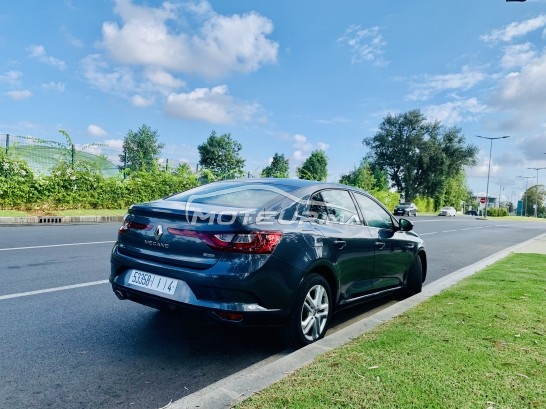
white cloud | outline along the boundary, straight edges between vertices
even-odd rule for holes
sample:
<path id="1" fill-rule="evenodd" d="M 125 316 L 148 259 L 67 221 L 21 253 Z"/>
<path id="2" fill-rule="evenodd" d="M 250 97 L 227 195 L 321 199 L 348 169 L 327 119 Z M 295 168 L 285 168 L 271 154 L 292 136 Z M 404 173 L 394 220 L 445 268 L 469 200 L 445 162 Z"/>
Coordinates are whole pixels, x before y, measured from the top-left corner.
<path id="1" fill-rule="evenodd" d="M 91 124 L 87 127 L 87 133 L 92 136 L 97 137 L 103 137 L 109 134 L 102 128 L 99 125 Z"/>
<path id="2" fill-rule="evenodd" d="M 143 108 L 154 104 L 154 102 L 155 102 L 153 98 L 146 98 L 140 95 L 134 95 L 131 99 L 131 103 L 135 106 Z"/>
<path id="3" fill-rule="evenodd" d="M 62 60 L 53 57 L 48 55 L 46 51 L 44 46 L 40 45 L 30 45 L 27 49 L 31 58 L 35 58 L 42 62 L 55 67 L 63 71 L 66 67 L 66 63 Z"/>
<path id="4" fill-rule="evenodd" d="M 514 22 L 501 29 L 494 30 L 489 34 L 484 35 L 480 37 L 481 40 L 488 43 L 500 41 L 505 42 L 510 42 L 515 38 L 524 36 L 531 32 L 546 26 L 546 15 L 538 15 L 540 16 L 520 22 Z"/>
<path id="5" fill-rule="evenodd" d="M 414 92 L 406 96 L 407 99 L 412 100 L 426 100 L 438 93 L 447 90 L 468 90 L 487 78 L 486 74 L 480 71 L 471 69 L 467 66 L 465 66 L 460 73 L 440 75 L 425 76 L 423 82 L 413 84 L 411 88 L 415 88 Z"/>
<path id="6" fill-rule="evenodd" d="M 427 120 L 432 121 L 438 120 L 445 125 L 455 125 L 464 121 L 471 121 L 476 120 L 479 115 L 487 111 L 487 107 L 484 105 L 479 103 L 476 98 L 470 98 L 465 100 L 459 100 L 429 107 L 423 110 Z"/>
<path id="7" fill-rule="evenodd" d="M 111 68 L 107 62 L 98 54 L 94 54 L 84 58 L 81 63 L 84 77 L 91 84 L 104 92 L 115 94 L 125 94 L 129 92 L 132 92 L 137 88 L 131 71 L 125 67 Z"/>
<path id="8" fill-rule="evenodd" d="M 518 68 L 526 65 L 533 60 L 536 56 L 536 52 L 532 48 L 531 43 L 525 43 L 523 44 L 513 45 L 505 48 L 501 63 L 504 68 Z"/>
<path id="9" fill-rule="evenodd" d="M 330 146 L 324 142 L 320 142 L 314 143 L 310 142 L 307 137 L 301 134 L 297 134 L 293 136 L 294 145 L 295 150 L 292 154 L 292 158 L 294 162 L 301 162 L 307 158 L 313 150 L 318 149 L 326 151 Z"/>
<path id="10" fill-rule="evenodd" d="M 343 36 L 338 39 L 338 42 L 345 44 L 350 48 L 353 54 L 352 59 L 352 63 L 371 62 L 377 65 L 385 65 L 388 63 L 382 57 L 386 43 L 379 31 L 379 27 L 374 27 L 362 29 L 360 25 L 351 25 L 346 30 Z"/>
<path id="11" fill-rule="evenodd" d="M 59 92 L 64 92 L 66 88 L 66 84 L 65 83 L 57 82 L 48 82 L 50 83 L 45 83 L 40 86 L 45 90 L 47 90 Z"/>
<path id="12" fill-rule="evenodd" d="M 17 71 L 8 71 L 1 74 L 0 75 L 0 82 L 6 83 L 13 86 L 18 85 L 20 84 L 20 80 L 23 74 L 21 72 Z"/>
<path id="13" fill-rule="evenodd" d="M 207 2 L 201 2 L 199 7 L 193 6 L 177 6 L 166 1 L 158 8 L 134 5 L 130 0 L 117 0 L 115 9 L 122 21 L 121 25 L 111 22 L 104 22 L 102 44 L 112 60 L 120 64 L 133 66 L 154 67 L 167 71 L 194 73 L 205 76 L 216 77 L 224 76 L 234 72 L 248 73 L 257 70 L 261 65 L 276 62 L 279 45 L 265 37 L 273 31 L 273 25 L 270 20 L 253 12 L 241 15 L 222 16 L 213 12 Z M 185 18 L 199 21 L 200 26 L 192 30 L 189 24 L 183 24 Z"/>
<path id="14" fill-rule="evenodd" d="M 29 98 L 33 95 L 32 94 L 29 90 L 12 90 L 14 91 L 9 91 L 5 93 L 5 94 L 13 100 L 18 101 L 24 100 Z"/>
<path id="15" fill-rule="evenodd" d="M 211 88 L 200 88 L 188 93 L 170 94 L 165 105 L 165 111 L 169 116 L 178 118 L 204 121 L 216 124 L 227 124 L 239 121 L 248 121 L 259 111 L 259 105 L 239 100 L 228 94 L 228 88 L 224 85 Z"/>

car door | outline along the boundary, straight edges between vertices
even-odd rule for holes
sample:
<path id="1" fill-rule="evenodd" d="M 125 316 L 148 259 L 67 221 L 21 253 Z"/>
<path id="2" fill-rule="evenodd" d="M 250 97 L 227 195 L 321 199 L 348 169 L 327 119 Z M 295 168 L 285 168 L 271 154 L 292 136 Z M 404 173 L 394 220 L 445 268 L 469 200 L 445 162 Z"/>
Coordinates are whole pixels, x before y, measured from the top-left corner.
<path id="1" fill-rule="evenodd" d="M 402 285 L 405 273 L 410 267 L 415 253 L 417 249 L 415 244 L 412 240 L 408 240 L 404 232 L 395 228 L 395 222 L 389 213 L 377 202 L 371 198 L 362 194 L 354 192 L 354 196 L 358 205 L 362 212 L 364 220 L 374 241 L 375 255 L 373 286 L 374 291 Z"/>
<path id="2" fill-rule="evenodd" d="M 342 304 L 372 291 L 373 287 L 374 261 L 374 241 L 368 228 L 364 226 L 355 204 L 349 192 L 342 189 L 327 189 L 315 193 L 311 198 L 309 210 L 315 215 L 318 230 L 322 233 L 324 246 L 327 252 L 324 256 L 330 260 L 335 267 L 340 289 L 339 303 Z"/>

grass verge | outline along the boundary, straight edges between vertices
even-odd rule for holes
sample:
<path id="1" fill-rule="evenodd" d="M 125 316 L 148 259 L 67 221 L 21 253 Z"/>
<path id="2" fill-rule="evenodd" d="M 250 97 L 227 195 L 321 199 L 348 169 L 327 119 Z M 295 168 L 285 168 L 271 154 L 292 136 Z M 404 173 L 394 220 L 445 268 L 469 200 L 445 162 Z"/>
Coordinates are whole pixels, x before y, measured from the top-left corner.
<path id="1" fill-rule="evenodd" d="M 320 356 L 310 365 L 292 373 L 281 381 L 242 402 L 237 408 L 458 408 L 546 408 L 546 255 L 534 254 L 514 254 L 489 267 L 383 325 L 339 348 Z"/>

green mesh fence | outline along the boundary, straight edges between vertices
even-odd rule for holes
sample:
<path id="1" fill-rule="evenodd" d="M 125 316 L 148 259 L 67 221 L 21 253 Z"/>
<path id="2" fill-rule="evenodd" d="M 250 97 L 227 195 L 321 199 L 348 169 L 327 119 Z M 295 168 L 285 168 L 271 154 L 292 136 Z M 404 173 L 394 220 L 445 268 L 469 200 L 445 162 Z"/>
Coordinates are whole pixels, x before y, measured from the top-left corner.
<path id="1" fill-rule="evenodd" d="M 45 141 L 30 137 L 5 134 L 0 134 L 0 148 L 8 154 L 24 160 L 36 175 L 43 174 L 49 174 L 53 168 L 62 161 L 81 161 L 89 163 L 99 170 L 106 177 L 115 176 L 119 174 L 119 167 L 114 164 L 108 157 L 116 157 L 115 151 L 109 151 L 103 147 L 91 146 L 78 147 L 51 141 Z M 100 154 L 89 153 L 85 149 L 92 149 Z"/>

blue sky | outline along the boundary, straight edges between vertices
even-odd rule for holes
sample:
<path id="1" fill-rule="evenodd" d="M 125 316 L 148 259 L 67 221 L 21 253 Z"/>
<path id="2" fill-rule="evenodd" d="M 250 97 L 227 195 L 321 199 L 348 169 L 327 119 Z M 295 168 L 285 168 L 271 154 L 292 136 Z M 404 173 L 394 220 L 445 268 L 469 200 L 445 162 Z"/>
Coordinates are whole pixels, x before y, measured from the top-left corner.
<path id="1" fill-rule="evenodd" d="M 76 144 L 107 144 L 109 152 L 118 151 L 127 132 L 147 123 L 166 145 L 162 156 L 196 165 L 199 160 L 197 148 L 214 130 L 218 134 L 229 133 L 242 144 L 247 171 L 258 174 L 276 152 L 286 154 L 293 170 L 315 149 L 324 149 L 329 159 L 329 180 L 337 181 L 341 175 L 353 169 L 367 152 L 361 139 L 374 135 L 385 115 L 420 109 L 430 121 L 438 119 L 445 125 L 460 127 L 468 142 L 480 147 L 479 165 L 467 170 L 469 185 L 474 192 L 485 192 L 490 144 L 474 136 L 512 136 L 493 143 L 489 194 L 515 200 L 524 191 L 526 180 L 516 176 L 537 176 L 529 167 L 546 167 L 546 0 L 507 3 L 503 0 L 413 1 L 348 0 L 340 2 L 318 0 L 188 1 L 97 0 L 91 1 L 61 0 L 36 1 L 22 0 L 3 3 L 0 9 L 0 132 L 64 142 L 59 129 L 66 130 Z M 546 170 L 539 172 L 539 183 L 546 183 Z"/>

